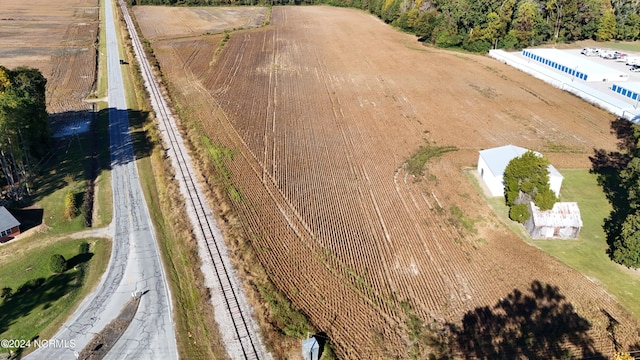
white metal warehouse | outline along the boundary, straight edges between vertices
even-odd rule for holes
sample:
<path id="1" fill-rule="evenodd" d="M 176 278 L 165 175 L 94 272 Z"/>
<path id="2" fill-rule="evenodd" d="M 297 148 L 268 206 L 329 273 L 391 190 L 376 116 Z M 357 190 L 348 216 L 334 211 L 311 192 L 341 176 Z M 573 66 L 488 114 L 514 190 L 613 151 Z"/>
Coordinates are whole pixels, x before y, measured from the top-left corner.
<path id="1" fill-rule="evenodd" d="M 556 49 L 526 49 L 522 51 L 522 55 L 534 61 L 570 75 L 572 80 L 581 80 L 589 82 L 618 81 L 627 81 L 629 78 L 629 74 L 621 72 L 600 64 L 590 61 L 585 57 L 581 57 L 566 53 Z"/>
<path id="2" fill-rule="evenodd" d="M 610 89 L 613 91 L 629 98 L 636 101 L 640 100 L 640 82 L 627 82 L 623 84 L 619 84 L 613 83 Z"/>
<path id="3" fill-rule="evenodd" d="M 504 182 L 503 177 L 504 171 L 511 160 L 522 155 L 528 151 L 528 149 L 512 145 L 508 145 L 479 151 L 479 155 L 477 169 L 479 175 L 493 197 L 504 196 Z M 549 181 L 550 189 L 554 192 L 556 196 L 559 196 L 561 187 L 563 181 L 563 177 L 553 165 L 549 165 Z M 539 152 L 534 152 L 539 156 L 542 156 Z"/>

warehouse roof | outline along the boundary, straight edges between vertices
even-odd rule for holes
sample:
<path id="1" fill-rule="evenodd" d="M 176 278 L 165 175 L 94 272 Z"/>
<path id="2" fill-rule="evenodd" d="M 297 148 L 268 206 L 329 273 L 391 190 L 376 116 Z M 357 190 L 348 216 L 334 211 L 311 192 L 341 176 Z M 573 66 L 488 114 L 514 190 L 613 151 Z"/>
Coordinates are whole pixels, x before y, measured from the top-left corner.
<path id="1" fill-rule="evenodd" d="M 521 156 L 529 150 L 524 148 L 509 144 L 504 146 L 483 150 L 480 151 L 480 155 L 483 159 L 494 176 L 502 176 L 507 166 L 512 159 Z M 555 177 L 563 177 L 553 165 L 549 165 L 548 169 L 549 171 L 549 175 Z M 537 156 L 542 156 L 539 152 L 534 152 Z"/>
<path id="2" fill-rule="evenodd" d="M 596 63 L 589 60 L 585 57 L 580 57 L 555 49 L 539 49 L 525 49 L 525 50 L 537 55 L 553 61 L 557 63 L 586 74 L 613 74 L 612 78 L 627 77 L 628 79 L 628 74 L 618 71 L 607 66 Z"/>
<path id="3" fill-rule="evenodd" d="M 640 82 L 625 82 L 623 83 L 616 83 L 612 84 L 615 85 L 625 89 L 630 90 L 639 94 L 640 94 Z"/>

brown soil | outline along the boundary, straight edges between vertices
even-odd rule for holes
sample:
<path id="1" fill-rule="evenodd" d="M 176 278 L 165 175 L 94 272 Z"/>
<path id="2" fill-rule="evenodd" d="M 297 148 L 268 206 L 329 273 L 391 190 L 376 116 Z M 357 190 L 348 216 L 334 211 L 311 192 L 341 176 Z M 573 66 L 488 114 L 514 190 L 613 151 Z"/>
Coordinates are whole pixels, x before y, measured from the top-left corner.
<path id="1" fill-rule="evenodd" d="M 206 36 L 154 42 L 154 50 L 174 91 L 182 114 L 198 120 L 203 131 L 214 143 L 233 150 L 235 158 L 227 163 L 234 186 L 242 193 L 242 200 L 231 203 L 246 236 L 274 283 L 323 331 L 335 342 L 337 354 L 346 359 L 407 357 L 406 304 L 425 321 L 458 323 L 466 312 L 485 306 L 493 306 L 515 290 L 526 292 L 535 281 L 555 286 L 577 313 L 591 322 L 588 334 L 597 350 L 611 356 L 612 344 L 607 335 L 608 313 L 620 322 L 615 336 L 623 347 L 638 341 L 637 322 L 595 283 L 516 237 L 497 219 L 463 173 L 462 168 L 476 165 L 479 150 L 511 143 L 545 153 L 556 167 L 588 167 L 593 148 L 615 149 L 615 140 L 608 128 L 614 116 L 490 58 L 423 47 L 411 36 L 400 33 L 364 12 L 332 7 L 274 7 L 270 27 L 233 33 L 216 62 L 211 62 L 222 36 Z M 460 149 L 428 163 L 425 178 L 415 178 L 404 171 L 403 162 L 426 140 L 435 145 L 454 145 Z M 451 221 L 454 206 L 462 210 L 467 218 L 477 219 L 475 235 Z"/>
<path id="2" fill-rule="evenodd" d="M 96 50 L 94 46 L 98 34 L 99 6 L 97 0 L 70 0 L 50 1 L 38 0 L 28 3 L 18 0 L 3 0 L 0 9 L 0 65 L 10 68 L 25 66 L 37 68 L 41 71 L 47 80 L 47 111 L 52 114 L 74 111 L 82 111 L 91 107 L 82 101 L 92 90 L 95 78 L 96 62 Z"/>
<path id="3" fill-rule="evenodd" d="M 263 7 L 233 7 L 229 8 L 221 7 L 195 8 L 164 7 L 150 6 L 136 6 L 133 10 L 134 15 L 148 40 L 154 40 L 198 35 L 208 33 L 219 33 L 227 30 L 256 27 L 261 25 L 267 13 L 267 9 Z"/>

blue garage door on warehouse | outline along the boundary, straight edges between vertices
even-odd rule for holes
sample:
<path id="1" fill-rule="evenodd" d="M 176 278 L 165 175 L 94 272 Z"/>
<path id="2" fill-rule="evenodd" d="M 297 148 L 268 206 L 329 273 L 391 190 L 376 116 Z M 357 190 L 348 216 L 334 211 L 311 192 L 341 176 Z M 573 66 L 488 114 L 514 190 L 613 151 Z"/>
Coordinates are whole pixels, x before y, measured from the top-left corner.
<path id="1" fill-rule="evenodd" d="M 526 49 L 522 51 L 522 55 L 538 63 L 548 66 L 565 74 L 573 80 L 579 80 L 591 82 L 612 81 L 628 81 L 629 75 L 627 74 L 589 60 L 584 57 L 577 56 L 555 49 Z"/>

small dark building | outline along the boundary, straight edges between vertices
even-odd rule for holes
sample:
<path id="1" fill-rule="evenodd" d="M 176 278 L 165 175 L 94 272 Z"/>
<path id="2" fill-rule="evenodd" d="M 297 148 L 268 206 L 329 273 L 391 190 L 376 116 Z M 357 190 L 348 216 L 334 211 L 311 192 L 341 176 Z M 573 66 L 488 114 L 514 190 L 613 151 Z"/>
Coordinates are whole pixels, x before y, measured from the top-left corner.
<path id="1" fill-rule="evenodd" d="M 4 207 L 0 205 L 0 243 L 6 242 L 12 239 L 20 233 L 20 224 L 18 220 Z"/>

